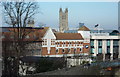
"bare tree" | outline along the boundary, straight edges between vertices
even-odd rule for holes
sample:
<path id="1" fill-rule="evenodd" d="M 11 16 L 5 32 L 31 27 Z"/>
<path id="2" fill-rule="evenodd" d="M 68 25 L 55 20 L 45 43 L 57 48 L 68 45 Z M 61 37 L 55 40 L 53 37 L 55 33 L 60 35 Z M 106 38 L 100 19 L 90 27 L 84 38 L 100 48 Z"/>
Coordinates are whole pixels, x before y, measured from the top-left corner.
<path id="1" fill-rule="evenodd" d="M 31 42 L 27 41 L 26 40 L 26 36 L 30 34 L 32 32 L 34 32 L 30 29 L 25 28 L 28 26 L 28 23 L 33 23 L 33 20 L 31 20 L 37 12 L 37 8 L 38 8 L 37 4 L 34 2 L 24 2 L 24 0 L 20 2 L 3 2 L 4 13 L 5 23 L 6 23 L 12 27 L 10 30 L 10 31 L 12 35 L 10 35 L 14 38 L 12 38 L 12 42 L 10 42 L 12 47 L 12 48 L 16 54 L 15 55 L 11 55 L 8 57 L 12 57 L 12 56 L 16 59 L 13 61 L 17 61 L 16 62 L 14 66 L 16 69 L 15 68 L 16 73 L 13 72 L 11 76 L 9 75 L 11 77 L 16 76 L 14 77 L 19 76 L 19 60 L 21 56 L 25 56 L 25 54 L 24 54 L 27 47 L 25 46 Z M 5 51 L 8 52 L 10 51 Z M 4 57 L 6 56 L 5 54 Z M 7 70 L 9 69 L 4 69 Z M 10 39 L 9 41 L 11 41 Z M 4 44 L 6 44 L 5 42 Z M 7 75 L 6 77 L 8 77 Z"/>

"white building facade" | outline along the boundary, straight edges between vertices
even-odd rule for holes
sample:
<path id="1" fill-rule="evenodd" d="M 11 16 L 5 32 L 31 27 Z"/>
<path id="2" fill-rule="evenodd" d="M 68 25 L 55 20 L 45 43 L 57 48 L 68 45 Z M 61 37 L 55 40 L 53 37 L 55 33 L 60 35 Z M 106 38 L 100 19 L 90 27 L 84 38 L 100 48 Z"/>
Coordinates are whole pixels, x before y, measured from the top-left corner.
<path id="1" fill-rule="evenodd" d="M 91 51 L 92 56 L 96 57 L 97 56 L 100 54 L 102 54 L 103 58 L 101 59 L 106 60 L 111 60 L 115 59 L 120 58 L 120 37 L 118 33 L 114 34 L 106 33 L 91 33 L 91 41 L 90 39 L 91 44 L 91 48 L 90 53 Z"/>

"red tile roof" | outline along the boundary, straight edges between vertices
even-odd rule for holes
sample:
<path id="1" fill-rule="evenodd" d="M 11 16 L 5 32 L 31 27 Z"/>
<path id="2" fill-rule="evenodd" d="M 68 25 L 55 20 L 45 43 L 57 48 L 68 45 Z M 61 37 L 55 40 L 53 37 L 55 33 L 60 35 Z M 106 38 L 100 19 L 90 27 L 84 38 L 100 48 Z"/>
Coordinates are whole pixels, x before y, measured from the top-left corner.
<path id="1" fill-rule="evenodd" d="M 55 33 L 56 39 L 59 40 L 83 40 L 83 38 L 81 34 L 79 33 Z"/>
<path id="2" fill-rule="evenodd" d="M 29 38 L 24 38 L 23 41 L 42 41 L 42 39 L 41 39 L 44 35 L 49 27 L 45 27 L 41 29 L 39 28 L 34 29 L 33 27 L 33 29 L 29 28 L 31 29 L 26 28 L 25 32 L 28 34 L 25 36 L 29 36 Z M 14 39 L 10 37 L 13 36 L 13 35 L 16 31 L 16 33 L 18 32 L 17 29 L 9 28 L 10 32 L 2 32 L 2 36 L 3 34 L 5 37 L 6 38 L 2 38 L 2 41 L 12 41 Z M 13 31 L 14 29 L 15 31 L 15 32 Z M 16 35 L 16 36 L 17 36 L 18 35 Z"/>

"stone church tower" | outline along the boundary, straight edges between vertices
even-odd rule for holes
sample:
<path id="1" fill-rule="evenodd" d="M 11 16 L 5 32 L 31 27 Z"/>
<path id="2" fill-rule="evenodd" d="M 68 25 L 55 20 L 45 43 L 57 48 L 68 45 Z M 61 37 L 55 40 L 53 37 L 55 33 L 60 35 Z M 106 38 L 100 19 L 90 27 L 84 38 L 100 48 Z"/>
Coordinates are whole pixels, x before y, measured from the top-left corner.
<path id="1" fill-rule="evenodd" d="M 68 30 L 68 8 L 65 9 L 65 12 L 62 11 L 62 8 L 60 8 L 59 13 L 59 31 L 61 32 L 65 32 L 63 31 Z"/>

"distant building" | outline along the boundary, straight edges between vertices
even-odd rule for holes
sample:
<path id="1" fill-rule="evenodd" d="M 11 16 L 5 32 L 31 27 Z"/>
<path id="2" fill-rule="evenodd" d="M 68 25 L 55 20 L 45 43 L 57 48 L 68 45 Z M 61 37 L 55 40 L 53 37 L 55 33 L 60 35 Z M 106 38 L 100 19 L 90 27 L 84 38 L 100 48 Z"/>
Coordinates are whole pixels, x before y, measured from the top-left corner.
<path id="1" fill-rule="evenodd" d="M 29 32 L 28 35 L 24 36 L 26 37 L 22 39 L 27 46 L 26 45 L 26 50 L 22 54 L 31 56 L 36 55 L 40 55 L 41 54 L 41 50 L 42 40 L 41 38 L 43 34 L 43 31 L 45 31 L 45 29 L 39 28 L 25 27 L 24 29 L 28 30 L 25 32 Z M 14 33 L 13 30 L 17 29 L 16 28 L 10 27 L 2 27 L 2 36 L 0 37 L 2 40 L 2 49 L 3 53 L 2 54 L 6 56 L 16 56 L 17 52 L 15 50 L 13 45 L 12 47 L 12 42 L 15 42 L 17 40 L 14 40 L 14 34 L 16 37 L 17 35 L 18 34 L 15 35 L 15 33 L 17 33 L 17 31 Z M 7 46 L 7 51 L 6 49 Z"/>
<path id="2" fill-rule="evenodd" d="M 84 24 L 84 23 L 79 23 L 79 28 L 85 25 Z"/>
<path id="3" fill-rule="evenodd" d="M 62 8 L 60 8 L 59 13 L 59 30 L 60 32 L 64 32 L 64 31 L 69 29 L 68 26 L 68 8 L 65 9 L 65 12 L 62 11 Z"/>

